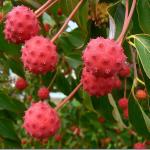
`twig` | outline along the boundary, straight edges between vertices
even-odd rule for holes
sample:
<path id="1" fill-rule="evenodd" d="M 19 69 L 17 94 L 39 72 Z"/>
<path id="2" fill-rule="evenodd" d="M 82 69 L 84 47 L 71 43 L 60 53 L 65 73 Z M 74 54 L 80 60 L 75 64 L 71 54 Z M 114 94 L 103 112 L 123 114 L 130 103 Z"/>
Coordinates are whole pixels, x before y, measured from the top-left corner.
<path id="1" fill-rule="evenodd" d="M 125 17 L 126 20 L 124 22 L 123 28 L 121 33 L 117 40 L 117 41 L 121 46 L 123 38 L 126 32 L 132 17 L 136 4 L 136 0 L 133 0 L 130 12 L 128 17 L 127 18 Z M 126 0 L 126 14 L 127 16 L 128 6 L 128 0 Z"/>
<path id="2" fill-rule="evenodd" d="M 65 29 L 69 22 L 73 17 L 76 13 L 79 8 L 83 2 L 83 0 L 80 0 L 79 2 L 73 10 L 69 16 L 66 20 L 64 24 L 58 32 L 52 39 L 51 41 L 54 42 L 55 42 L 55 41 L 61 34 Z"/>
<path id="3" fill-rule="evenodd" d="M 35 11 L 36 16 L 38 17 L 43 14 L 46 10 L 53 6 L 53 5 L 59 1 L 60 0 L 55 0 L 51 1 L 53 0 L 49 0 L 44 4 L 40 7 L 40 8 Z"/>
<path id="4" fill-rule="evenodd" d="M 67 103 L 75 94 L 79 89 L 81 87 L 82 83 L 80 82 L 74 90 L 70 93 L 68 97 L 67 97 L 62 101 L 59 103 L 58 104 L 55 109 L 56 110 L 60 109 L 63 105 Z"/>

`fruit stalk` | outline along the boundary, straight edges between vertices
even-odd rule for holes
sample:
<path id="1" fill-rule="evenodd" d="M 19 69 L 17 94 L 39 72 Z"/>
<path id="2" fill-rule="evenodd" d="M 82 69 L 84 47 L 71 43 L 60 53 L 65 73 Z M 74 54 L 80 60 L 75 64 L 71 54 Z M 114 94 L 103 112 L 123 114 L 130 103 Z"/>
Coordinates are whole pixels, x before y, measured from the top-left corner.
<path id="1" fill-rule="evenodd" d="M 60 0 L 55 0 L 51 1 L 53 0 L 48 0 L 47 2 L 43 4 L 40 8 L 35 11 L 36 16 L 38 17 L 44 13 L 47 9 L 51 7 Z"/>
<path id="2" fill-rule="evenodd" d="M 80 0 L 79 2 L 73 10 L 69 16 L 66 20 L 64 24 L 58 32 L 51 40 L 52 42 L 56 42 L 55 41 L 61 34 L 65 29 L 69 22 L 73 17 L 76 13 L 79 8 L 83 2 L 83 0 Z"/>
<path id="3" fill-rule="evenodd" d="M 126 32 L 132 17 L 136 4 L 136 0 L 133 0 L 132 5 L 130 11 L 130 13 L 128 13 L 128 9 L 129 5 L 128 7 L 129 3 L 128 5 L 128 0 L 126 0 L 126 11 L 124 23 L 122 31 L 120 35 L 117 40 L 117 41 L 121 46 L 123 39 L 123 38 Z"/>
<path id="4" fill-rule="evenodd" d="M 59 103 L 58 104 L 55 109 L 56 110 L 60 109 L 63 105 L 67 103 L 75 94 L 79 89 L 81 87 L 82 83 L 80 82 L 76 87 L 69 95 L 69 96 L 64 99 L 64 100 Z"/>

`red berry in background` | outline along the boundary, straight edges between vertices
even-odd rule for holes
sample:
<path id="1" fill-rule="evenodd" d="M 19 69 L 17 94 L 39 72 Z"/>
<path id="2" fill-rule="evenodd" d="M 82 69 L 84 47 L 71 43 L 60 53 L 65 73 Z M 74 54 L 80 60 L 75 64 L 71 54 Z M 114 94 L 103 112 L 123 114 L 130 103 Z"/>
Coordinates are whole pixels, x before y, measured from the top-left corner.
<path id="1" fill-rule="evenodd" d="M 44 26 L 45 31 L 48 32 L 49 32 L 50 28 L 50 25 L 47 23 L 45 23 Z"/>
<path id="2" fill-rule="evenodd" d="M 36 16 L 33 11 L 29 8 L 25 6 L 18 6 L 16 7 L 15 7 L 10 11 L 6 17 L 5 28 L 4 30 L 5 38 L 6 39 L 11 42 L 16 43 L 23 43 L 26 41 L 24 40 L 28 40 L 32 37 L 38 34 L 39 30 L 40 30 L 39 23 Z"/>
<path id="3" fill-rule="evenodd" d="M 49 89 L 45 87 L 41 87 L 38 91 L 38 97 L 42 100 L 47 99 L 49 96 Z"/>
<path id="4" fill-rule="evenodd" d="M 112 92 L 113 88 L 116 88 L 116 77 L 111 77 L 107 78 L 99 77 L 94 76 L 91 72 L 88 72 L 86 68 L 84 68 L 82 74 L 81 81 L 83 85 L 83 89 L 87 92 L 88 92 L 89 95 L 94 96 L 102 96 L 107 95 L 107 94 Z"/>
<path id="5" fill-rule="evenodd" d="M 24 122 L 23 126 L 25 129 L 28 134 L 29 132 L 29 135 L 37 139 L 41 139 L 40 140 L 44 139 L 48 139 L 49 137 L 54 135 L 60 127 L 60 120 L 58 115 L 56 111 L 47 103 L 39 101 L 40 102 L 34 103 L 30 106 L 30 107 L 25 113 L 24 118 Z"/>
<path id="6" fill-rule="evenodd" d="M 120 100 L 119 98 L 118 104 L 121 109 L 126 109 L 128 106 L 128 99 L 126 98 L 121 98 Z"/>
<path id="7" fill-rule="evenodd" d="M 130 75 L 130 69 L 129 65 L 125 64 L 121 70 L 120 69 L 119 76 L 122 77 L 129 77 Z"/>
<path id="8" fill-rule="evenodd" d="M 135 143 L 133 148 L 136 149 L 146 149 L 146 148 L 145 144 L 144 144 L 140 142 L 136 143 Z"/>
<path id="9" fill-rule="evenodd" d="M 128 119 L 128 108 L 127 108 L 123 110 L 123 115 L 125 119 Z"/>
<path id="10" fill-rule="evenodd" d="M 24 65 L 24 67 L 30 71 L 31 72 L 37 74 L 45 74 L 50 71 L 53 71 L 55 68 L 58 61 L 58 56 L 56 46 L 47 38 L 45 38 L 41 36 L 34 36 L 36 37 L 32 37 L 30 40 L 26 41 L 24 47 L 22 49 L 22 61 Z"/>
<path id="11" fill-rule="evenodd" d="M 25 139 L 21 139 L 21 144 L 23 145 L 27 144 L 27 140 Z"/>
<path id="12" fill-rule="evenodd" d="M 3 18 L 4 15 L 1 11 L 0 14 L 0 23 Z"/>
<path id="13" fill-rule="evenodd" d="M 62 9 L 60 8 L 58 8 L 57 13 L 59 16 L 62 16 Z"/>
<path id="14" fill-rule="evenodd" d="M 104 39 L 103 37 L 99 37 L 95 39 L 92 39 L 88 44 L 86 48 L 83 53 L 83 59 L 85 67 L 96 76 L 105 77 L 105 78 L 108 77 L 115 75 L 121 70 L 125 62 L 126 58 L 123 48 L 117 43 L 113 40 L 109 39 Z"/>
<path id="15" fill-rule="evenodd" d="M 56 142 L 60 142 L 62 140 L 62 136 L 60 134 L 56 134 L 55 136 L 55 140 Z"/>
<path id="16" fill-rule="evenodd" d="M 27 98 L 27 99 L 29 102 L 32 101 L 32 96 L 30 94 Z"/>
<path id="17" fill-rule="evenodd" d="M 136 96 L 138 100 L 143 100 L 147 98 L 147 94 L 145 90 L 140 89 L 136 91 Z"/>
<path id="18" fill-rule="evenodd" d="M 105 118 L 101 116 L 101 117 L 98 118 L 98 120 L 100 123 L 104 123 L 105 122 Z"/>
<path id="19" fill-rule="evenodd" d="M 121 82 L 119 78 L 117 78 L 115 79 L 114 88 L 119 89 L 121 88 Z"/>
<path id="20" fill-rule="evenodd" d="M 17 80 L 15 84 L 15 87 L 19 90 L 24 90 L 27 86 L 28 85 L 26 80 L 22 78 L 21 78 L 17 79 Z"/>

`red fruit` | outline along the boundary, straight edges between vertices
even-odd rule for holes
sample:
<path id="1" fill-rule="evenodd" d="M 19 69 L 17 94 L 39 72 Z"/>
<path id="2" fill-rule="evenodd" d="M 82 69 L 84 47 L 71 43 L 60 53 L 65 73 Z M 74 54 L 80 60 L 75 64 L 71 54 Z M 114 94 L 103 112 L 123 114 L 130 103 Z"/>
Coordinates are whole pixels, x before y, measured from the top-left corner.
<path id="1" fill-rule="evenodd" d="M 120 100 L 119 98 L 118 104 L 121 109 L 126 109 L 128 106 L 128 99 L 126 98 L 121 98 Z"/>
<path id="2" fill-rule="evenodd" d="M 60 142 L 62 140 L 62 136 L 58 134 L 56 135 L 55 136 L 55 140 L 56 142 Z"/>
<path id="3" fill-rule="evenodd" d="M 103 117 L 99 117 L 98 120 L 100 123 L 104 123 L 105 122 L 105 118 Z"/>
<path id="4" fill-rule="evenodd" d="M 0 12 L 0 22 L 3 18 L 3 16 L 4 16 L 2 12 Z"/>
<path id="5" fill-rule="evenodd" d="M 136 92 L 136 96 L 138 100 L 143 100 L 147 98 L 147 94 L 145 90 L 137 90 Z"/>
<path id="6" fill-rule="evenodd" d="M 89 72 L 88 72 L 86 68 L 84 68 L 82 74 L 81 81 L 83 85 L 83 89 L 88 92 L 91 96 L 103 96 L 109 93 L 111 93 L 113 88 L 117 88 L 115 86 L 116 77 L 102 78 L 104 77 L 97 77 L 92 74 Z"/>
<path id="7" fill-rule="evenodd" d="M 126 63 L 120 71 L 119 74 L 120 77 L 129 77 L 130 75 L 130 68 Z"/>
<path id="8" fill-rule="evenodd" d="M 146 148 L 145 144 L 144 144 L 140 142 L 136 143 L 135 143 L 133 148 L 136 149 L 146 149 Z"/>
<path id="9" fill-rule="evenodd" d="M 47 99 L 49 96 L 49 89 L 45 87 L 41 87 L 38 91 L 38 97 L 42 100 Z"/>
<path id="10" fill-rule="evenodd" d="M 36 16 L 33 11 L 29 8 L 25 6 L 16 6 L 18 7 L 14 7 L 8 14 L 6 19 L 4 32 L 5 36 L 5 40 L 6 39 L 11 42 L 16 43 L 22 43 L 26 40 L 28 40 L 32 37 L 38 34 L 39 30 L 40 30 L 39 23 Z"/>
<path id="11" fill-rule="evenodd" d="M 33 103 L 31 106 L 25 113 L 24 119 L 24 123 L 23 126 L 27 132 L 28 133 L 33 137 L 37 139 L 45 139 L 49 138 L 49 137 L 54 135 L 60 127 L 60 120 L 58 115 L 56 111 L 46 103 L 39 101 L 41 102 Z"/>
<path id="12" fill-rule="evenodd" d="M 24 47 L 22 49 L 22 60 L 25 68 L 27 69 L 31 72 L 37 74 L 44 74 L 50 71 L 52 71 L 54 70 L 56 65 L 58 61 L 58 55 L 56 50 L 56 46 L 48 39 L 41 36 L 34 36 L 36 37 L 32 37 L 30 40 L 26 41 Z"/>
<path id="13" fill-rule="evenodd" d="M 17 80 L 15 84 L 15 87 L 19 90 L 24 90 L 27 86 L 28 85 L 26 80 L 22 78 L 21 78 L 17 79 Z"/>
<path id="14" fill-rule="evenodd" d="M 83 54 L 83 58 L 85 67 L 91 72 L 95 75 L 98 76 L 105 77 L 109 77 L 117 74 L 121 69 L 125 62 L 126 58 L 123 48 L 113 40 L 107 39 L 101 38 L 103 37 L 99 37 L 96 39 L 92 39 L 88 44 Z"/>
<path id="15" fill-rule="evenodd" d="M 59 16 L 62 16 L 62 9 L 60 8 L 58 8 L 57 13 Z"/>
<path id="16" fill-rule="evenodd" d="M 23 145 L 27 144 L 27 140 L 25 139 L 21 139 L 21 144 Z"/>
<path id="17" fill-rule="evenodd" d="M 128 119 L 128 108 L 127 108 L 123 110 L 123 115 L 125 119 Z"/>
<path id="18" fill-rule="evenodd" d="M 47 33 L 50 29 L 50 25 L 46 23 L 45 22 L 44 27 L 44 28 Z"/>

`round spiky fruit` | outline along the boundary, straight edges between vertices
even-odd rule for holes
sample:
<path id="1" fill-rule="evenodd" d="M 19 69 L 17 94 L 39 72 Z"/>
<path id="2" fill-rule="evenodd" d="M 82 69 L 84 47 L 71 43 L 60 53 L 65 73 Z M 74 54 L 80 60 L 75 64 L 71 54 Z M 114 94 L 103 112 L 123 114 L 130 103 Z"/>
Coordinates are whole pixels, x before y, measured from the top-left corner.
<path id="1" fill-rule="evenodd" d="M 41 87 L 38 91 L 38 97 L 42 100 L 47 99 L 49 96 L 49 89 L 45 87 Z"/>
<path id="2" fill-rule="evenodd" d="M 121 109 L 126 109 L 128 106 L 128 99 L 126 98 L 121 98 L 120 100 L 119 98 L 118 104 Z"/>
<path id="3" fill-rule="evenodd" d="M 84 68 L 82 74 L 81 81 L 83 85 L 83 89 L 88 92 L 91 96 L 103 96 L 109 93 L 111 93 L 113 88 L 117 88 L 115 86 L 116 77 L 108 77 L 110 78 L 97 77 L 95 76 L 90 72 L 86 70 L 88 69 Z"/>
<path id="4" fill-rule="evenodd" d="M 145 90 L 140 89 L 136 91 L 136 96 L 138 100 L 143 100 L 147 98 L 147 94 Z"/>
<path id="5" fill-rule="evenodd" d="M 101 37 L 97 37 L 99 38 L 93 39 L 88 43 L 88 44 L 84 52 L 83 53 L 83 58 L 85 67 L 95 75 L 98 76 L 105 77 L 109 77 L 114 75 L 118 73 L 121 69 L 125 62 L 126 58 L 123 48 L 113 40 L 109 39 L 105 39 Z"/>
<path id="6" fill-rule="evenodd" d="M 120 69 L 119 76 L 122 77 L 129 77 L 130 75 L 130 69 L 129 65 L 125 64 L 121 70 Z"/>
<path id="7" fill-rule="evenodd" d="M 22 60 L 25 68 L 29 70 L 31 72 L 37 74 L 44 74 L 50 71 L 52 71 L 54 70 L 56 65 L 58 61 L 58 56 L 56 46 L 48 39 L 41 36 L 34 36 L 36 37 L 32 37 L 30 40 L 26 41 L 24 47 L 22 49 Z"/>
<path id="8" fill-rule="evenodd" d="M 40 101 L 36 103 L 33 103 L 29 109 L 25 112 L 24 121 L 23 127 L 24 127 L 27 132 L 28 133 L 33 137 L 37 139 L 45 139 L 49 138 L 49 137 L 54 135 L 60 127 L 60 120 L 58 115 L 56 111 L 46 103 Z"/>
<path id="9" fill-rule="evenodd" d="M 4 32 L 5 36 L 5 40 L 6 39 L 11 42 L 16 43 L 24 43 L 24 41 L 29 39 L 34 36 L 37 35 L 40 29 L 38 20 L 37 20 L 36 16 L 33 11 L 29 8 L 25 6 L 16 6 L 18 7 L 14 7 L 8 14 L 6 20 Z"/>
<path id="10" fill-rule="evenodd" d="M 15 87 L 19 90 L 24 90 L 27 86 L 28 85 L 26 80 L 22 78 L 18 78 L 15 84 Z"/>
<path id="11" fill-rule="evenodd" d="M 139 143 L 135 143 L 133 148 L 136 149 L 146 149 L 146 147 L 144 143 L 138 142 Z"/>

